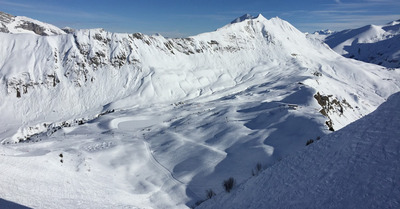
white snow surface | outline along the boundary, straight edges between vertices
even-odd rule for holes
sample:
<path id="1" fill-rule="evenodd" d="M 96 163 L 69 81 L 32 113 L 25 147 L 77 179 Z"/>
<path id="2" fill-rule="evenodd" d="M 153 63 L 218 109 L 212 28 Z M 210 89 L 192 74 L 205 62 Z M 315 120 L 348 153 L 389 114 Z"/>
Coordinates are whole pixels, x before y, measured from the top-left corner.
<path id="1" fill-rule="evenodd" d="M 78 30 L 70 34 L 48 36 L 0 33 L 0 142 L 0 198 L 35 208 L 186 208 L 205 198 L 205 190 L 212 188 L 217 194 L 222 192 L 221 182 L 229 176 L 235 176 L 238 184 L 250 178 L 252 169 L 259 162 L 268 167 L 305 146 L 306 141 L 330 133 L 325 122 L 332 122 L 332 128 L 337 130 L 373 111 L 390 95 L 400 90 L 400 71 L 341 57 L 318 40 L 310 39 L 287 22 L 278 18 L 267 19 L 260 15 L 256 18 L 224 26 L 216 31 L 182 39 L 167 39 L 161 36 L 110 33 L 101 29 Z M 326 104 L 324 110 L 314 97 L 318 93 Z"/>
<path id="2" fill-rule="evenodd" d="M 392 96 L 374 112 L 336 132 L 324 137 L 289 157 L 268 168 L 257 176 L 240 185 L 229 193 L 222 193 L 201 204 L 197 209 L 226 208 L 232 209 L 239 208 L 257 209 L 262 208 L 400 208 L 400 202 L 400 137 L 400 109 L 400 92 Z"/>
<path id="3" fill-rule="evenodd" d="M 372 63 L 392 68 L 400 68 L 400 21 L 393 21 L 384 25 L 369 25 L 359 28 L 346 30 L 331 34 L 325 37 L 325 42 L 334 50 L 338 53 L 346 57 L 352 58 L 366 62 Z"/>

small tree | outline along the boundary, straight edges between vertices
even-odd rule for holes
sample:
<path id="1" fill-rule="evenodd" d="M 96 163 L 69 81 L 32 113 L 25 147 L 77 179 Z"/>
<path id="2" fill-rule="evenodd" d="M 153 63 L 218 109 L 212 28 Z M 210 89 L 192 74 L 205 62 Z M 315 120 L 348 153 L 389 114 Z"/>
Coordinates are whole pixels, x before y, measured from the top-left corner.
<path id="1" fill-rule="evenodd" d="M 261 171 L 262 169 L 262 164 L 261 163 L 257 163 L 256 165 L 256 169 L 257 171 Z"/>
<path id="2" fill-rule="evenodd" d="M 231 191 L 235 184 L 235 179 L 232 177 L 230 177 L 230 178 L 226 180 L 223 182 L 223 186 L 225 190 L 225 191 L 229 193 Z"/>
<path id="3" fill-rule="evenodd" d="M 206 189 L 206 193 L 207 199 L 211 199 L 212 197 L 216 195 L 214 191 L 211 189 L 207 190 Z"/>
<path id="4" fill-rule="evenodd" d="M 261 172 L 262 168 L 262 164 L 258 162 L 255 167 L 256 168 L 252 170 L 252 175 L 255 176 L 259 174 Z"/>

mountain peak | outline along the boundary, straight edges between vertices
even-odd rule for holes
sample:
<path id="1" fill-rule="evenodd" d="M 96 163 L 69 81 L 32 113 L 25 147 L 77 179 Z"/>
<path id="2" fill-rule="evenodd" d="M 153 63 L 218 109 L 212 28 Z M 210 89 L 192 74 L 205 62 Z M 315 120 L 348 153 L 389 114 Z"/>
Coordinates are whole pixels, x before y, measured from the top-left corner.
<path id="1" fill-rule="evenodd" d="M 246 14 L 242 15 L 243 16 L 237 18 L 230 23 L 232 24 L 236 23 L 241 22 L 248 19 L 253 19 L 257 18 L 249 14 Z"/>
<path id="2" fill-rule="evenodd" d="M 266 19 L 262 14 L 258 14 L 256 18 L 254 19 Z"/>

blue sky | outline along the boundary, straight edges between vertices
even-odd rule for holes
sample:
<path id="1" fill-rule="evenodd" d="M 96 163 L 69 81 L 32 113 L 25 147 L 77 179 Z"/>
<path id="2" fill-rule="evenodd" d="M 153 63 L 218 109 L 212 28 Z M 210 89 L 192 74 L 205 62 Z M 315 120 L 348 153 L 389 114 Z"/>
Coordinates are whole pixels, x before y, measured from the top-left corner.
<path id="1" fill-rule="evenodd" d="M 62 27 L 68 26 L 74 28 L 103 28 L 109 31 L 130 33 L 137 32 L 148 34 L 160 33 L 165 36 L 178 37 L 193 35 L 204 32 L 212 31 L 227 24 L 232 20 L 246 13 L 254 15 L 261 14 L 267 18 L 278 16 L 282 19 L 286 20 L 303 32 L 311 32 L 321 29 L 343 30 L 343 29 L 359 27 L 369 24 L 383 24 L 400 18 L 400 0 L 278 0 L 274 1 L 270 0 L 164 0 L 42 0 L 0 0 L 0 10 L 18 16 L 25 16 Z"/>

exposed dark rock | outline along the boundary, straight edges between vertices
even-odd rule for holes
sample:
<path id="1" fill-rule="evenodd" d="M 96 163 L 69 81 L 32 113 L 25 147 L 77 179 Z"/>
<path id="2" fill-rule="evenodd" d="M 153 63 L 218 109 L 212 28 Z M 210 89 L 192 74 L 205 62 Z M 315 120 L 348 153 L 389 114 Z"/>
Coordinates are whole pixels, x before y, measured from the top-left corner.
<path id="1" fill-rule="evenodd" d="M 12 22 L 15 18 L 16 17 L 10 14 L 6 13 L 0 11 L 0 22 L 3 23 L 8 23 Z"/>
<path id="2" fill-rule="evenodd" d="M 1 23 L 0 28 L 0 32 L 7 33 L 9 33 L 9 31 L 3 23 Z"/>
<path id="3" fill-rule="evenodd" d="M 326 125 L 328 126 L 329 130 L 334 131 L 333 124 L 333 123 L 329 115 L 329 114 L 333 114 L 336 113 L 340 116 L 344 114 L 345 107 L 352 109 L 351 105 L 344 99 L 340 102 L 337 98 L 333 98 L 333 95 L 327 95 L 329 96 L 321 95 L 318 91 L 314 96 L 318 103 L 322 108 L 320 111 L 321 114 L 325 116 L 330 120 L 326 121 Z"/>
<path id="4" fill-rule="evenodd" d="M 27 30 L 32 31 L 36 34 L 39 35 L 46 36 L 49 34 L 45 33 L 45 29 L 39 25 L 36 24 L 31 22 L 25 22 L 22 24 L 15 27 L 17 28 L 21 28 Z"/>
<path id="5" fill-rule="evenodd" d="M 62 30 L 66 33 L 69 34 L 73 34 L 75 31 L 75 29 L 67 27 L 65 27 L 60 30 Z"/>

